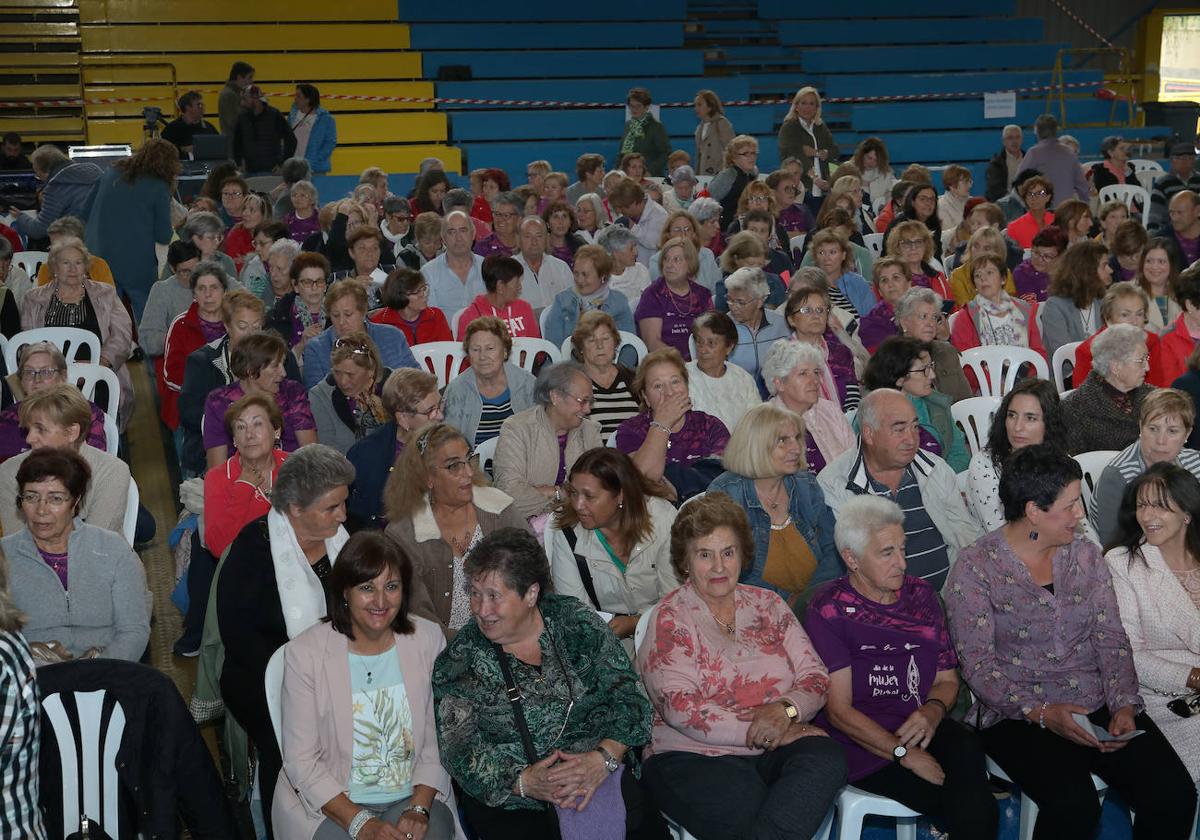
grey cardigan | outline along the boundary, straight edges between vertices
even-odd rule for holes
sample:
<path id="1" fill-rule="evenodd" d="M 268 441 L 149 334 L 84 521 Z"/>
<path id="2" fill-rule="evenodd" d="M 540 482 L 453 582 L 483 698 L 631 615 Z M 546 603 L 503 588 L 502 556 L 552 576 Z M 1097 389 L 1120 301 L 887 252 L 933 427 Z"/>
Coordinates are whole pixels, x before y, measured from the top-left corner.
<path id="1" fill-rule="evenodd" d="M 494 464 L 495 483 L 499 488 L 513 498 L 520 513 L 528 517 L 550 512 L 554 504 L 534 487 L 555 485 L 559 467 L 559 441 L 547 417 L 545 406 L 534 406 L 505 420 L 502 424 Z M 564 456 L 566 472 L 582 453 L 590 449 L 603 446 L 599 423 L 585 417 L 581 425 L 568 433 Z"/>
<path id="2" fill-rule="evenodd" d="M 17 607 L 30 618 L 22 633 L 31 642 L 59 641 L 77 656 L 92 647 L 102 648 L 102 657 L 137 662 L 144 653 L 149 637 L 150 617 L 145 574 L 141 561 L 121 536 L 88 524 L 76 517 L 68 542 L 68 590 L 64 590 L 57 575 L 41 557 L 29 531 L 23 529 L 0 540 L 10 568 L 12 594 Z"/>
<path id="3" fill-rule="evenodd" d="M 1079 310 L 1071 299 L 1059 296 L 1051 296 L 1042 305 L 1040 332 L 1047 358 L 1051 359 L 1055 351 L 1064 344 L 1085 340 L 1104 326 L 1101 315 L 1099 300 L 1094 301 L 1091 306 L 1093 329 L 1091 333 L 1085 331 Z"/>
<path id="4" fill-rule="evenodd" d="M 470 444 L 474 445 L 475 438 L 483 407 L 477 384 L 475 373 L 472 369 L 467 369 L 450 381 L 445 391 L 445 422 L 462 432 Z M 510 392 L 511 403 L 514 414 L 518 414 L 533 405 L 533 393 L 536 380 L 533 375 L 509 362 L 505 362 L 504 370 Z"/>
<path id="5" fill-rule="evenodd" d="M 129 467 L 124 461 L 84 442 L 78 452 L 91 468 L 91 477 L 78 515 L 87 523 L 122 535 L 131 478 Z M 19 489 L 16 479 L 17 471 L 32 450 L 28 450 L 0 464 L 0 498 L 15 500 Z M 15 504 L 0 505 L 0 525 L 4 534 L 13 535 L 25 527 Z"/>

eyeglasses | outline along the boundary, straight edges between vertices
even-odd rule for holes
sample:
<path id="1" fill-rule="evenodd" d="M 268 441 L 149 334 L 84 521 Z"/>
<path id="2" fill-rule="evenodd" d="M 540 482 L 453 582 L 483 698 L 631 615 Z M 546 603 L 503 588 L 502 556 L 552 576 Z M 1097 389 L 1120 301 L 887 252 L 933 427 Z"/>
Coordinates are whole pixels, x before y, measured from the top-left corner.
<path id="1" fill-rule="evenodd" d="M 586 398 L 581 398 L 567 391 L 563 390 L 561 394 L 574 400 L 582 407 L 590 407 L 594 402 L 594 398 L 590 396 Z"/>
<path id="2" fill-rule="evenodd" d="M 908 375 L 910 376 L 922 374 L 926 376 L 931 376 L 934 372 L 934 365 L 931 363 L 922 367 L 909 370 Z"/>
<path id="3" fill-rule="evenodd" d="M 803 306 L 794 311 L 797 313 L 804 315 L 817 315 L 822 316 L 827 314 L 830 310 L 829 308 L 820 306 Z"/>
<path id="4" fill-rule="evenodd" d="M 424 410 L 420 410 L 415 408 L 407 410 L 405 413 L 423 416 L 427 418 L 432 418 L 433 414 L 444 413 L 446 403 L 444 398 L 430 408 Z"/>
<path id="5" fill-rule="evenodd" d="M 1049 192 L 1043 189 L 1038 190 L 1032 190 L 1027 193 L 1027 197 L 1045 197 L 1049 195 Z"/>
<path id="6" fill-rule="evenodd" d="M 27 368 L 22 368 L 20 372 L 20 379 L 26 381 L 38 382 L 55 378 L 61 371 L 56 368 L 43 368 L 39 369 Z"/>
<path id="7" fill-rule="evenodd" d="M 1144 355 L 1124 360 L 1127 364 L 1132 364 L 1139 367 L 1144 367 L 1148 362 L 1148 355 Z"/>
<path id="8" fill-rule="evenodd" d="M 1038 250 L 1036 249 L 1031 252 L 1032 257 L 1041 261 L 1051 261 L 1057 258 L 1058 256 L 1057 252 L 1051 252 L 1043 250 Z"/>
<path id="9" fill-rule="evenodd" d="M 468 453 L 468 460 L 462 460 L 458 459 L 452 460 L 441 466 L 441 468 L 450 473 L 458 473 L 464 470 L 465 467 L 469 471 L 471 467 L 469 459 L 472 455 Z"/>
<path id="10" fill-rule="evenodd" d="M 747 198 L 747 204 L 754 203 L 769 204 L 769 199 L 765 196 L 758 195 L 754 195 Z"/>
<path id="11" fill-rule="evenodd" d="M 518 217 L 518 213 L 510 211 L 502 212 L 493 211 L 493 219 L 514 219 Z"/>
<path id="12" fill-rule="evenodd" d="M 235 198 L 244 197 L 244 192 L 240 191 L 222 191 L 221 196 L 223 198 Z"/>
<path id="13" fill-rule="evenodd" d="M 922 247 L 925 245 L 925 241 L 921 239 L 905 239 L 897 241 L 900 248 L 913 248 Z"/>
<path id="14" fill-rule="evenodd" d="M 427 297 L 430 291 L 428 285 L 422 285 L 407 293 L 409 297 Z"/>
<path id="15" fill-rule="evenodd" d="M 369 350 L 366 344 L 346 338 L 337 338 L 334 343 L 334 349 L 340 349 L 345 348 L 356 355 L 369 355 Z"/>
<path id="16" fill-rule="evenodd" d="M 669 233 L 676 235 L 689 234 L 693 232 L 693 228 L 689 225 L 682 225 L 680 226 L 674 226 L 669 229 Z"/>
<path id="17" fill-rule="evenodd" d="M 753 301 L 749 299 L 737 299 L 729 297 L 731 298 L 727 298 L 727 303 L 730 308 L 740 308 L 752 305 Z"/>
<path id="18" fill-rule="evenodd" d="M 45 495 L 33 492 L 26 492 L 18 495 L 19 501 L 23 504 L 34 508 L 43 502 L 49 507 L 54 508 L 60 508 L 72 502 L 74 497 L 66 493 L 52 492 Z"/>
<path id="19" fill-rule="evenodd" d="M 326 285 L 327 281 L 323 278 L 302 278 L 297 281 L 297 286 L 304 288 L 313 288 Z"/>

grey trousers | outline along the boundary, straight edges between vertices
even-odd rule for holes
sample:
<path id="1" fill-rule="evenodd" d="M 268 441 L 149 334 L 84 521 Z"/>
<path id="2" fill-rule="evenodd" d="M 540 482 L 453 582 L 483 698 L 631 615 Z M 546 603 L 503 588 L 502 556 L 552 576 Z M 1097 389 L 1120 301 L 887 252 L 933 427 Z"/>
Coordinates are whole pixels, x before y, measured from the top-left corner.
<path id="1" fill-rule="evenodd" d="M 430 808 L 429 826 L 424 840 L 453 840 L 455 833 L 453 815 L 442 801 L 435 800 Z M 397 823 L 402 813 L 411 803 L 411 796 L 386 806 L 380 811 L 380 806 L 370 806 L 370 810 L 375 811 L 382 820 L 393 825 Z M 313 840 L 348 840 L 349 836 L 346 831 L 327 817 L 313 837 Z"/>

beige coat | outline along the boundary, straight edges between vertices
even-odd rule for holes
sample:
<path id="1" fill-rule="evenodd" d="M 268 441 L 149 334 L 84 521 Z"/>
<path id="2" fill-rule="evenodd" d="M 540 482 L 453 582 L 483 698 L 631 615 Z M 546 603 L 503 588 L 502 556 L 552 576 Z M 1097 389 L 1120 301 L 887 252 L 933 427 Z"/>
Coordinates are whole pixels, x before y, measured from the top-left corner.
<path id="1" fill-rule="evenodd" d="M 501 427 L 494 463 L 495 484 L 515 500 L 518 510 L 525 516 L 530 517 L 549 512 L 554 504 L 535 487 L 555 485 L 559 467 L 559 444 L 544 407 L 536 405 L 505 420 Z M 579 428 L 569 431 L 565 451 L 565 465 L 567 473 L 581 454 L 590 449 L 603 446 L 599 423 L 586 417 Z"/>
<path id="2" fill-rule="evenodd" d="M 131 476 L 128 464 L 115 457 L 84 443 L 79 452 L 91 469 L 91 479 L 78 515 L 86 523 L 122 535 Z M 15 503 L 19 488 L 16 479 L 17 471 L 32 450 L 28 450 L 0 464 L 0 522 L 5 535 L 15 534 L 25 527 Z"/>
<path id="3" fill-rule="evenodd" d="M 715 175 L 725 168 L 724 156 L 725 148 L 736 134 L 729 120 L 723 115 L 718 115 L 708 123 L 707 136 L 704 131 L 706 123 L 702 120 L 695 130 L 696 156 L 692 165 L 696 175 Z"/>

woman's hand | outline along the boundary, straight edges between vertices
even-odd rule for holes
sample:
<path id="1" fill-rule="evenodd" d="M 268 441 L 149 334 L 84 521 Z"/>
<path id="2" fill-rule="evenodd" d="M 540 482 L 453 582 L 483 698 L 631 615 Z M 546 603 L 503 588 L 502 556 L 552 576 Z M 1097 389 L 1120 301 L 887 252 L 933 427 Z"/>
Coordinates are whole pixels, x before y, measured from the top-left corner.
<path id="1" fill-rule="evenodd" d="M 560 753 L 556 751 L 540 761 L 525 768 L 520 775 L 523 784 L 516 787 L 523 787 L 524 795 L 528 798 L 551 802 L 555 802 L 561 786 L 551 781 L 549 777 L 551 770 L 560 760 Z"/>
<path id="2" fill-rule="evenodd" d="M 401 815 L 396 827 L 404 840 L 423 840 L 429 826 L 429 818 L 417 811 L 405 811 Z"/>
<path id="3" fill-rule="evenodd" d="M 358 834 L 358 840 L 407 840 L 406 831 L 390 824 L 377 817 L 369 820 L 363 825 Z M 424 835 L 424 829 L 421 835 L 413 833 L 411 837 L 415 840 Z"/>
<path id="4" fill-rule="evenodd" d="M 777 744 L 774 744 L 776 748 L 788 745 L 801 738 L 806 737 L 828 737 L 828 733 L 822 728 L 810 723 L 796 723 L 788 728 Z"/>
<path id="5" fill-rule="evenodd" d="M 743 711 L 738 714 L 739 720 L 750 720 L 750 725 L 747 732 L 746 741 L 747 748 L 770 750 L 779 746 L 782 739 L 792 723 L 780 701 L 774 701 L 755 708 Z"/>
<path id="6" fill-rule="evenodd" d="M 907 754 L 900 760 L 900 764 L 911 771 L 920 778 L 935 785 L 943 785 L 945 778 L 945 772 L 931 755 L 922 748 L 909 748 Z"/>
<path id="7" fill-rule="evenodd" d="M 1044 712 L 1044 720 L 1046 728 L 1063 738 L 1083 746 L 1101 749 L 1101 744 L 1091 732 L 1081 727 L 1072 717 L 1073 713 L 1087 714 L 1089 710 L 1079 705 L 1067 703 L 1059 703 L 1046 706 Z M 1040 706 L 1031 713 L 1031 720 L 1037 723 L 1041 715 Z"/>
<path id="8" fill-rule="evenodd" d="M 932 704 L 927 703 L 913 711 L 895 733 L 903 745 L 909 748 L 917 747 L 923 750 L 927 748 L 944 714 Z"/>
<path id="9" fill-rule="evenodd" d="M 1136 727 L 1134 710 L 1132 706 L 1126 706 L 1119 710 L 1111 717 L 1108 729 L 1109 734 L 1115 737 L 1135 731 Z M 1104 752 L 1113 752 L 1126 746 L 1130 741 L 1100 742 L 1100 749 Z"/>
<path id="10" fill-rule="evenodd" d="M 816 157 L 818 153 L 816 148 L 812 146 L 808 145 L 802 145 L 802 151 L 805 156 L 811 158 Z"/>
<path id="11" fill-rule="evenodd" d="M 653 411 L 653 418 L 654 422 L 660 423 L 672 429 L 681 421 L 692 407 L 690 395 L 684 393 L 666 397 Z"/>
<path id="12" fill-rule="evenodd" d="M 583 811 L 589 803 L 595 791 L 609 775 L 603 755 L 596 750 L 584 753 L 576 754 L 559 751 L 560 762 L 549 771 L 548 778 L 552 783 L 558 785 L 558 792 L 555 801 L 558 806 L 572 808 L 578 811 Z"/>
<path id="13" fill-rule="evenodd" d="M 620 615 L 616 615 L 608 622 L 608 626 L 619 639 L 627 638 L 633 635 L 637 625 L 639 617 L 638 615 L 628 616 Z"/>

